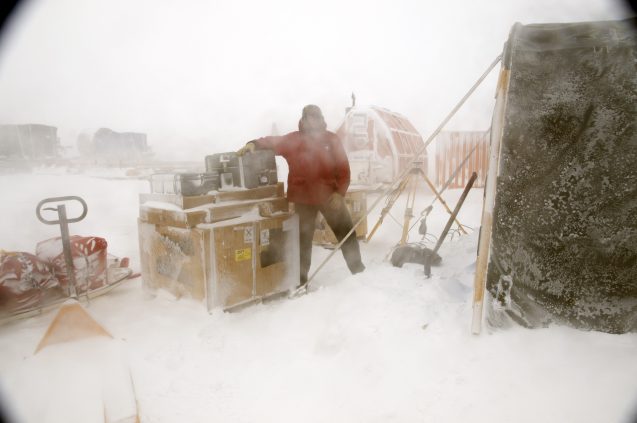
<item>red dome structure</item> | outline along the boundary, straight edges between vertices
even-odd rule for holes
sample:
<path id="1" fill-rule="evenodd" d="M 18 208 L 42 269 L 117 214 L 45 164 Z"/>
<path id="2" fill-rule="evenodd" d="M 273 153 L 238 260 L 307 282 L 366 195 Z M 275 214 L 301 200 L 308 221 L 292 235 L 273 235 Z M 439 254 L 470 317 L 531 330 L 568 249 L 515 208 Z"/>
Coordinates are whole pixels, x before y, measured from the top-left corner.
<path id="1" fill-rule="evenodd" d="M 366 184 L 387 183 L 391 182 L 410 166 L 416 155 L 424 146 L 424 140 L 407 118 L 399 114 L 377 106 L 356 107 L 348 108 L 347 113 L 336 132 L 344 144 L 350 163 L 352 184 Z M 427 154 L 424 150 L 418 157 L 416 165 L 427 173 Z"/>

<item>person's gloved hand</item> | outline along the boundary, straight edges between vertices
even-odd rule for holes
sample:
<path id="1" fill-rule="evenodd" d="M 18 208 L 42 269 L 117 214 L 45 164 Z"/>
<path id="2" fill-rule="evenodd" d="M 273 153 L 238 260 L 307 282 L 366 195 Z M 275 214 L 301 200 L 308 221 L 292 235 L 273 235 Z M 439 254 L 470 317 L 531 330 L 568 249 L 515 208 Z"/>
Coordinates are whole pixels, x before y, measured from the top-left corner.
<path id="1" fill-rule="evenodd" d="M 256 147 L 255 143 L 253 142 L 247 142 L 245 146 L 239 149 L 236 153 L 238 156 L 242 156 L 248 153 L 251 153 L 255 151 Z"/>
<path id="2" fill-rule="evenodd" d="M 343 196 L 336 192 L 332 193 L 328 200 L 328 204 L 327 204 L 330 209 L 335 211 L 339 209 L 342 205 L 343 201 Z"/>

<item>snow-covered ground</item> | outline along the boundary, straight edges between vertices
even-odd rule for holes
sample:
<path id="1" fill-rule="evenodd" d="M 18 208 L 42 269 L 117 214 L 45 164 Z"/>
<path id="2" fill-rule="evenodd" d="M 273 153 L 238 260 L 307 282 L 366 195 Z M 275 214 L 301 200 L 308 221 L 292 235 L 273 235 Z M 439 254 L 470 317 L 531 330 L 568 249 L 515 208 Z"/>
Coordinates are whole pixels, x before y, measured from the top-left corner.
<path id="1" fill-rule="evenodd" d="M 539 330 L 516 329 L 470 335 L 472 288 L 483 190 L 472 190 L 458 219 L 475 230 L 472 234 L 447 240 L 440 251 L 444 264 L 432 269 L 432 278 L 425 279 L 421 265 L 407 264 L 401 269 L 392 267 L 384 257 L 400 237 L 401 227 L 389 216 L 369 244 L 361 244 L 367 271 L 354 276 L 349 275 L 340 253 L 316 276 L 311 294 L 252 307 L 237 313 L 207 312 L 202 304 L 188 300 L 176 300 L 164 292 L 153 298 L 143 292 L 140 278 L 127 282 L 106 295 L 91 301 L 86 309 L 118 339 L 123 340 L 134 381 L 142 422 L 418 422 L 632 422 L 637 410 L 637 334 L 615 335 L 556 327 Z M 109 241 L 109 253 L 130 257 L 133 268 L 139 269 L 137 234 L 138 193 L 148 191 L 147 181 L 74 175 L 37 173 L 20 175 L 0 175 L 0 249 L 33 252 L 36 242 L 59 234 L 57 227 L 45 226 L 35 219 L 35 205 L 46 196 L 79 195 L 87 201 L 90 210 L 85 220 L 70 227 L 73 234 L 103 236 Z M 26 389 L 25 377 L 36 377 L 24 367 L 32 363 L 33 353 L 55 312 L 0 326 L 0 378 L 5 406 L 24 416 L 33 414 L 17 407 L 26 399 L 35 409 L 48 399 Z M 430 232 L 438 236 L 448 216 L 437 201 L 428 221 Z M 432 202 L 433 196 L 423 192 L 417 200 L 416 213 Z M 393 209 L 393 216 L 401 222 L 406 202 L 401 198 Z M 453 189 L 443 195 L 452 209 L 461 192 Z M 330 251 L 314 247 L 313 264 L 317 265 Z M 369 226 L 376 222 L 381 203 L 370 216 Z M 46 384 L 49 377 L 46 367 L 38 377 Z M 50 421 L 66 421 L 63 416 L 49 416 Z"/>

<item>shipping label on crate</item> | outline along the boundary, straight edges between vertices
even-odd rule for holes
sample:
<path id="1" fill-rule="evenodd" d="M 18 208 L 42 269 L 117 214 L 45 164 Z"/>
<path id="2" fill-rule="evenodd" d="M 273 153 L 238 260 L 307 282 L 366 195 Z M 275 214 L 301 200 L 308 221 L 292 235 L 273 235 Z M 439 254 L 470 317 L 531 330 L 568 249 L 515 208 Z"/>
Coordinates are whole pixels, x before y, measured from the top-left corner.
<path id="1" fill-rule="evenodd" d="M 251 249 L 252 248 L 247 248 L 243 249 L 239 249 L 235 250 L 235 261 L 239 262 L 240 261 L 250 260 L 252 258 Z"/>
<path id="2" fill-rule="evenodd" d="M 254 228 L 252 227 L 246 227 L 244 230 L 244 243 L 252 243 L 254 239 Z"/>
<path id="3" fill-rule="evenodd" d="M 264 229 L 260 231 L 260 245 L 265 246 L 269 245 L 270 243 L 270 230 L 268 229 Z"/>

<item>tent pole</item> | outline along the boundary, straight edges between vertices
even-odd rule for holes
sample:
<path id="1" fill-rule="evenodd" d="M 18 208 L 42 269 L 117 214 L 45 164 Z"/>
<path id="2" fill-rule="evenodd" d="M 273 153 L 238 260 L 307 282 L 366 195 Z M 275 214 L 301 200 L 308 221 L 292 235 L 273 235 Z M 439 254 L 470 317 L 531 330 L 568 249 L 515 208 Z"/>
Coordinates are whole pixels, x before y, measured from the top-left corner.
<path id="1" fill-rule="evenodd" d="M 466 101 L 473 93 L 477 87 L 481 84 L 495 66 L 500 62 L 502 56 L 500 53 L 496 58 L 489 66 L 487 69 L 465 95 L 443 121 L 429 137 L 418 153 L 416 153 L 416 157 L 423 153 L 427 147 L 433 140 L 448 122 L 455 114 Z"/>
<path id="2" fill-rule="evenodd" d="M 472 324 L 471 330 L 474 335 L 480 335 L 482 328 L 484 297 L 486 288 L 486 281 L 490 252 L 494 213 L 496 186 L 502 137 L 504 126 L 504 114 L 506 107 L 510 74 L 508 70 L 502 69 L 499 76 L 496 105 L 491 136 L 491 144 L 489 154 L 489 164 L 484 192 L 483 209 L 481 223 L 481 231 L 478 244 L 478 254 L 474 279 L 474 290 Z"/>

